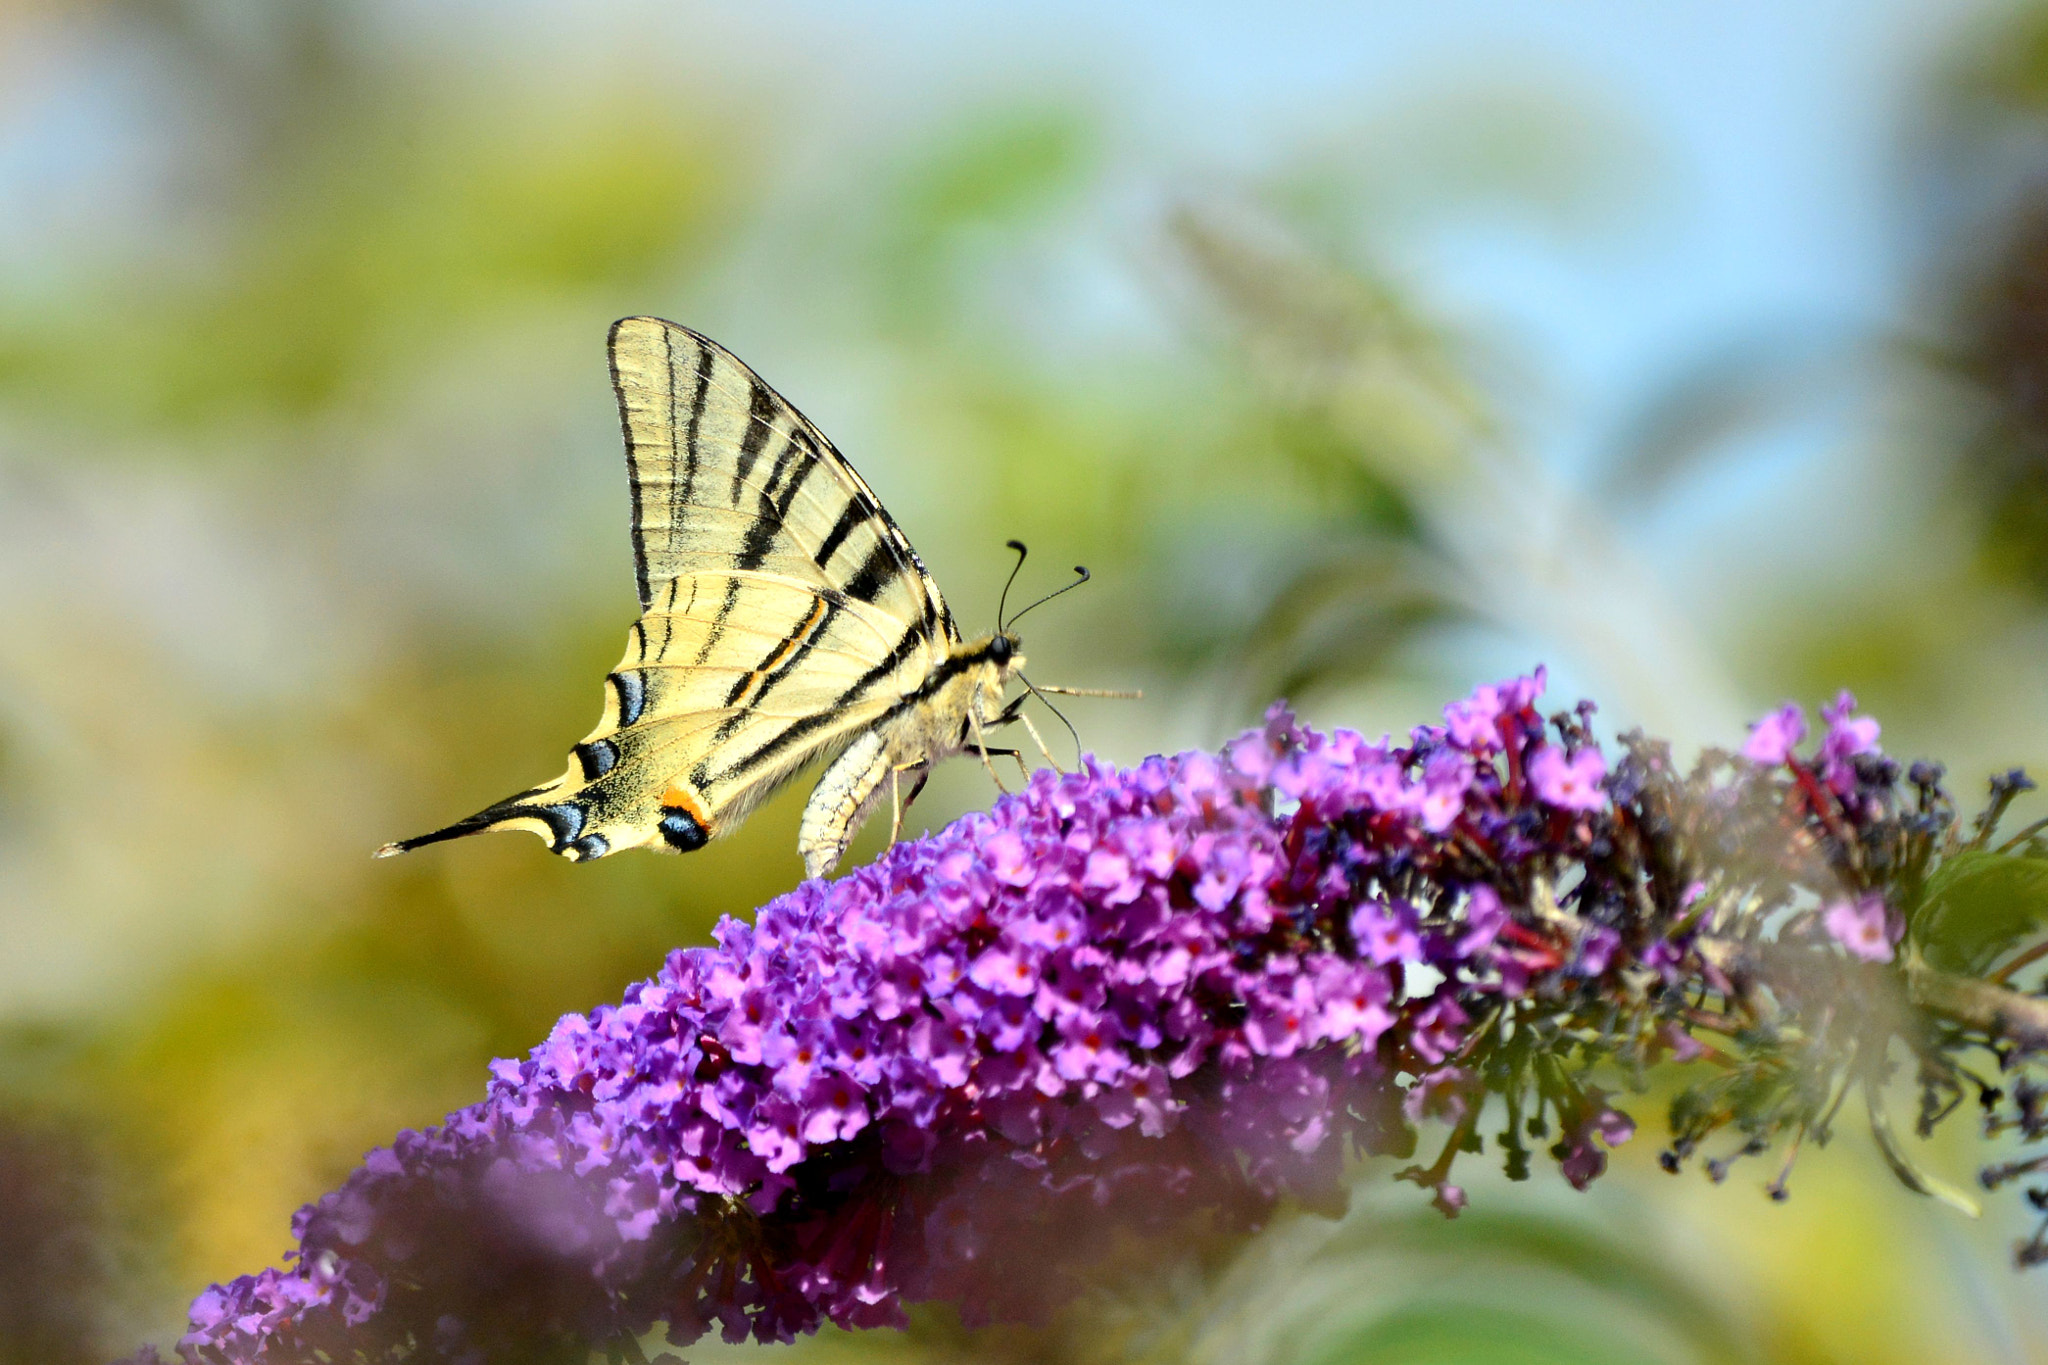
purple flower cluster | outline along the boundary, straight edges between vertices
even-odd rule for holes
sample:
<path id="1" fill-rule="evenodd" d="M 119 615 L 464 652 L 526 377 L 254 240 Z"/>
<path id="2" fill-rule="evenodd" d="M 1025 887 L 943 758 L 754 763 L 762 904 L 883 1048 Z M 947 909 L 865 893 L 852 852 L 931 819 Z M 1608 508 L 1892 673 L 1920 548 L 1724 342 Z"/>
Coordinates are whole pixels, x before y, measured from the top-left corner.
<path id="1" fill-rule="evenodd" d="M 1821 708 L 1826 728 L 1817 760 L 1823 778 L 1837 795 L 1849 795 L 1857 784 L 1857 774 L 1853 760 L 1860 755 L 1878 755 L 1879 723 L 1873 718 L 1856 716 L 1856 698 L 1844 689 L 1833 704 Z M 1796 748 L 1808 732 L 1804 712 L 1798 705 L 1788 703 L 1754 724 L 1743 754 L 1752 761 L 1768 766 L 1796 762 Z"/>
<path id="2" fill-rule="evenodd" d="M 1604 870 L 1633 826 L 1612 804 L 1655 780 L 1658 760 L 1635 751 L 1613 770 L 1578 714 L 1541 719 L 1542 670 L 1477 693 L 1401 744 L 1300 728 L 1282 708 L 1222 752 L 1036 776 L 1026 790 L 834 882 L 815 881 L 716 931 L 716 946 L 678 951 L 616 1006 L 565 1017 L 525 1061 L 498 1061 L 484 1101 L 372 1154 L 344 1186 L 298 1214 L 290 1263 L 202 1294 L 178 1350 L 189 1361 L 553 1358 L 666 1325 L 679 1343 L 718 1323 L 729 1340 L 901 1322 L 905 1302 L 942 1298 L 982 1316 L 1032 1315 L 1070 1295 L 1109 1235 L 1257 1224 L 1282 1196 L 1319 1208 L 1340 1205 L 1348 1151 L 1410 1153 L 1421 1119 L 1453 1125 L 1442 1159 L 1405 1172 L 1453 1213 L 1465 1200 L 1447 1174 L 1489 1091 L 1475 1052 L 1518 1003 L 1672 991 L 1695 973 L 1696 893 Z M 1560 1168 L 1582 1186 L 1634 1129 L 1602 1091 L 1544 1071 L 1536 1110 L 1554 1108 Z M 1873 748 L 1846 701 L 1829 712 L 1828 765 Z M 1751 758 L 1785 762 L 1804 722 L 1785 712 L 1758 725 Z M 1862 922 L 1832 912 L 1826 926 L 1857 956 L 1876 956 Z M 1684 1032 L 1651 1018 L 1647 1048 L 1696 1055 Z M 1563 868 L 1584 876 L 1560 897 Z"/>

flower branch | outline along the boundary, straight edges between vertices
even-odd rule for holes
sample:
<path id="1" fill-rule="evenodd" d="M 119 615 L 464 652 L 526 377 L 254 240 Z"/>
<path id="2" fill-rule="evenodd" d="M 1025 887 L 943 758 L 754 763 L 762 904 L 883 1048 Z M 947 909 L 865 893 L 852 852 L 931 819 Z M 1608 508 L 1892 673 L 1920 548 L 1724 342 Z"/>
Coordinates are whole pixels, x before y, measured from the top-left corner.
<path id="1" fill-rule="evenodd" d="M 1907 961 L 1904 972 L 1910 1002 L 1933 1014 L 1982 1035 L 1989 1041 L 2026 1051 L 2048 1049 L 2048 999 L 2022 994 L 1994 982 L 1940 971 L 1917 959 Z M 2030 954 L 2028 963 L 2039 959 L 2043 954 Z"/>
<path id="2" fill-rule="evenodd" d="M 1637 1129 L 1617 1101 L 1672 1070 L 1667 1169 L 1680 1170 L 1712 1140 L 1731 1144 L 1701 1164 L 1717 1180 L 1744 1157 L 1781 1153 L 1771 1195 L 1786 1198 L 1795 1155 L 1827 1141 L 1853 1090 L 1863 1095 L 1874 1141 L 1909 1189 L 1971 1204 L 1915 1165 L 1892 1131 L 1885 1098 L 1908 1062 L 1923 1135 L 1975 1098 L 1988 1137 L 2022 1149 L 1982 1172 L 1987 1189 L 2048 1170 L 2048 1084 L 2040 1074 L 2048 1001 L 2013 987 L 2048 920 L 2048 854 L 2035 827 L 1994 848 L 1998 819 L 2029 784 L 2007 773 L 1966 836 L 1936 766 L 1895 764 L 1845 693 L 1806 753 L 1804 714 L 1788 706 L 1757 723 L 1741 753 L 1711 753 L 1681 772 L 1666 746 L 1635 734 L 1603 748 L 1588 704 L 1544 718 L 1541 673 L 1477 691 L 1402 743 L 1302 728 L 1281 708 L 1221 752 L 1035 777 L 1027 790 L 832 883 L 808 882 L 588 1015 L 568 1015 L 526 1060 L 496 1062 L 485 1100 L 377 1152 L 339 1189 L 299 1212 L 287 1264 L 207 1291 L 177 1349 L 188 1362 L 581 1360 L 593 1343 L 631 1361 L 648 1331 L 781 1341 L 829 1322 L 855 1328 L 899 1323 L 909 1302 L 947 1300 L 969 1320 L 1043 1318 L 1107 1274 L 1205 1238 L 1242 1236 L 1287 1204 L 1340 1211 L 1350 1157 L 1413 1157 L 1423 1126 L 1444 1127 L 1436 1159 L 1400 1170 L 1450 1216 L 1466 1203 L 1455 1164 L 1490 1149 L 1512 1179 L 1528 1179 L 1539 1151 L 1582 1188 Z M 2038 1232 L 2019 1259 L 2048 1259 Z"/>

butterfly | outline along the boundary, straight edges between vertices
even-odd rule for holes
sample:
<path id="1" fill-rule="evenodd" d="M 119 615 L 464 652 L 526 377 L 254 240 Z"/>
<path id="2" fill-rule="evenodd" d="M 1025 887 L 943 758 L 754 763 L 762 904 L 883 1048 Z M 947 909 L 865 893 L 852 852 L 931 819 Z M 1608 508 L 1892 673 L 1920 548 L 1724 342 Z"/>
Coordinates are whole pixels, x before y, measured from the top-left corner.
<path id="1" fill-rule="evenodd" d="M 863 479 L 808 419 L 722 346 L 688 328 L 655 317 L 627 317 L 612 326 L 608 348 L 627 449 L 636 580 L 642 615 L 631 627 L 624 659 L 606 678 L 603 716 L 558 778 L 495 803 L 444 828 L 378 848 L 380 858 L 486 830 L 529 830 L 570 860 L 585 861 L 639 846 L 686 853 L 733 829 L 759 803 L 810 763 L 827 762 L 801 818 L 798 845 L 809 876 L 826 875 L 888 788 L 899 832 L 907 777 L 913 800 L 934 763 L 965 751 L 989 759 L 1020 754 L 986 745 L 985 732 L 1021 720 L 1043 753 L 1045 743 L 1020 707 L 1033 690 L 1004 699 L 1025 663 L 1020 641 L 998 613 L 997 631 L 965 641 L 926 566 Z"/>

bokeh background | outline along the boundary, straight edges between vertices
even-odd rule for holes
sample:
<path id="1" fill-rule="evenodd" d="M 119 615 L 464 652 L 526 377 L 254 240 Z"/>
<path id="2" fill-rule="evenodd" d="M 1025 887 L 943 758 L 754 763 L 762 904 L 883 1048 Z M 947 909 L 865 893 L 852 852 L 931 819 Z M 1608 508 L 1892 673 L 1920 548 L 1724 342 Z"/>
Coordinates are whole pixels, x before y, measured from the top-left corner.
<path id="1" fill-rule="evenodd" d="M 633 612 L 624 476 L 601 342 L 613 317 L 653 311 L 718 336 L 820 422 L 879 489 L 969 624 L 990 619 L 1013 535 L 1033 544 L 1028 587 L 1085 561 L 1097 581 L 1033 617 L 1027 643 L 1039 679 L 1147 689 L 1145 702 L 1074 704 L 1087 746 L 1115 759 L 1220 740 L 1283 694 L 1316 721 L 1402 731 L 1474 683 L 1548 661 L 1556 697 L 1595 696 L 1609 733 L 1638 723 L 1688 746 L 1734 740 L 1767 705 L 1855 688 L 1896 753 L 1945 757 L 1967 791 L 1993 766 L 2048 761 L 2048 7 L 1965 0 L 1439 0 L 1435 3 L 642 3 L 8 0 L 0 4 L 0 1360 L 66 1365 L 173 1338 L 194 1291 L 278 1259 L 292 1209 L 339 1181 L 366 1149 L 480 1095 L 485 1068 L 795 881 L 797 791 L 688 862 L 632 855 L 574 868 L 522 839 L 478 840 L 375 864 L 366 853 L 550 775 L 592 721 Z M 1349 1220 L 1298 1218 L 1088 1303 L 1050 1332 L 967 1334 L 934 1312 L 909 1333 L 691 1353 L 693 1360 L 1193 1360 L 1223 1362 L 2048 1361 L 2048 1279 L 2008 1269 L 2014 1210 L 1971 1224 L 1898 1188 L 1854 1127 L 1804 1160 L 1785 1206 L 1741 1163 L 1724 1187 L 1656 1171 L 1657 1097 L 1634 1106 L 1646 1129 L 1592 1194 L 1474 1176 L 1474 1211 L 1448 1225 L 1369 1166 Z M 915 812 L 934 824 L 991 796 L 978 767 L 952 764 Z M 1957 1131 L 1925 1158 L 1966 1180 L 1971 1144 Z"/>

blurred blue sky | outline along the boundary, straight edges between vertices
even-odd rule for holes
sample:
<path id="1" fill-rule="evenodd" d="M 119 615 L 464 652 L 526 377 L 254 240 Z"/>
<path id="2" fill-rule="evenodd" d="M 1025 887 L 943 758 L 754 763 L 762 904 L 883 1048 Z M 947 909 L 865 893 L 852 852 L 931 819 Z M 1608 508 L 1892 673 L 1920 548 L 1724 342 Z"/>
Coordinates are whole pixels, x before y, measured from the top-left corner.
<path id="1" fill-rule="evenodd" d="M 1894 312 L 1902 257 L 1899 154 L 1936 59 L 1992 7 L 1975 0 L 1797 0 L 1643 4 L 1627 0 L 1440 0 L 1424 4 L 1037 3 L 1026 6 L 887 0 L 855 6 L 778 0 L 713 17 L 699 7 L 625 5 L 569 18 L 547 5 L 470 4 L 443 13 L 444 37 L 488 31 L 515 46 L 606 54 L 651 24 L 675 53 L 718 52 L 780 84 L 793 122 L 826 142 L 935 118 L 984 98 L 1079 90 L 1112 111 L 1135 192 L 1190 175 L 1262 170 L 1276 147 L 1327 144 L 1376 122 L 1398 120 L 1419 140 L 1441 130 L 1407 125 L 1409 110 L 1443 110 L 1447 92 L 1504 90 L 1577 103 L 1591 133 L 1622 152 L 1632 183 L 1610 199 L 1606 231 L 1567 238 L 1524 216 L 1414 195 L 1410 229 L 1392 242 L 1440 301 L 1519 328 L 1562 385 L 1572 430 L 1593 434 L 1625 416 L 1613 407 L 1710 346 L 1782 323 L 1860 325 Z M 1349 110 L 1355 125 L 1333 127 L 1333 112 Z"/>
<path id="2" fill-rule="evenodd" d="M 1771 326 L 1861 325 L 1893 313 L 1903 256 L 1898 155 L 1931 59 L 1987 6 L 1907 0 L 1699 3 L 1478 0 L 1375 4 L 1041 3 L 1025 6 L 874 0 L 857 7 L 781 0 L 726 10 L 637 3 L 573 9 L 528 2 L 384 7 L 384 31 L 393 43 L 433 42 L 449 55 L 603 62 L 622 50 L 673 54 L 679 84 L 712 73 L 770 87 L 794 131 L 798 170 L 834 145 L 948 115 L 981 99 L 1078 92 L 1109 112 L 1134 197 L 1171 188 L 1175 178 L 1261 169 L 1273 148 L 1336 141 L 1333 111 L 1352 110 L 1358 127 L 1394 119 L 1425 144 L 1448 90 L 1514 91 L 1576 103 L 1576 118 L 1624 158 L 1625 193 L 1606 198 L 1603 231 L 1562 236 L 1522 213 L 1412 195 L 1390 250 L 1452 308 L 1512 326 L 1545 363 L 1559 429 L 1591 442 L 1627 418 L 1626 402 L 1702 351 Z M 115 49 L 82 54 L 59 25 L 10 55 L 0 110 L 0 265 L 15 286 L 61 278 L 60 262 L 146 227 L 156 151 L 179 130 L 148 90 L 151 74 Z"/>

